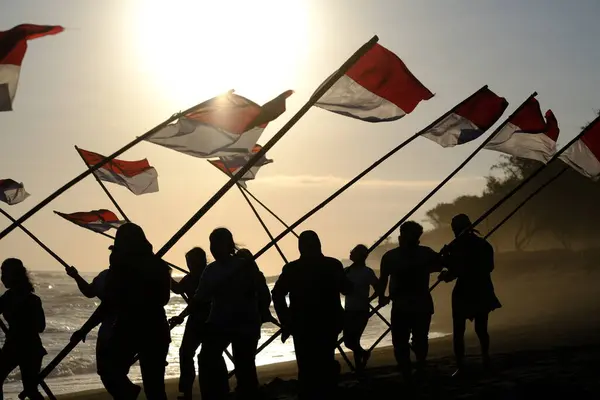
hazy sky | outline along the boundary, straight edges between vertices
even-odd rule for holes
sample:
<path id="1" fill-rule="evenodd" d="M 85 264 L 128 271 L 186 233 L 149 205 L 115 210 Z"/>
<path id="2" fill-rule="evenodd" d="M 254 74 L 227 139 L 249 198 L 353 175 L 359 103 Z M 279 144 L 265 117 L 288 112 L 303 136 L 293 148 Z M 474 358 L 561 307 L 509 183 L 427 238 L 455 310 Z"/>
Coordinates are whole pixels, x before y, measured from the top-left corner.
<path id="1" fill-rule="evenodd" d="M 288 88 L 296 92 L 288 101 L 288 111 L 268 127 L 259 143 L 265 143 L 304 103 L 320 83 L 375 33 L 381 44 L 396 53 L 436 96 L 399 121 L 374 125 L 313 108 L 268 154 L 276 162 L 262 169 L 257 180 L 248 184 L 253 193 L 291 223 L 390 149 L 485 84 L 510 102 L 506 116 L 536 89 L 543 111 L 552 107 L 561 127 L 561 144 L 573 136 L 600 105 L 600 48 L 599 3 L 594 0 L 563 1 L 559 0 L 433 1 L 369 0 L 169 1 L 133 0 L 0 0 L 0 30 L 22 23 L 59 24 L 66 28 L 65 33 L 29 42 L 13 112 L 0 113 L 2 141 L 1 177 L 22 181 L 32 196 L 18 206 L 1 205 L 14 216 L 20 215 L 85 168 L 72 146 L 108 154 L 156 125 L 174 113 L 229 89 L 262 104 Z M 361 242 L 370 244 L 398 220 L 481 141 L 447 150 L 424 138 L 414 142 L 300 227 L 320 232 L 326 254 L 344 258 L 352 246 Z M 142 225 L 158 250 L 225 181 L 226 177 L 205 161 L 144 142 L 120 157 L 129 160 L 147 157 L 159 173 L 160 193 L 136 196 L 115 185 L 108 186 L 131 219 Z M 27 221 L 25 225 L 70 263 L 83 270 L 98 270 L 107 266 L 109 240 L 71 224 L 54 215 L 51 211 L 71 212 L 113 207 L 91 176 Z M 196 244 L 208 248 L 208 233 L 217 226 L 230 227 L 237 241 L 257 252 L 268 239 L 237 190 L 231 190 L 164 258 L 182 265 L 184 252 Z M 484 151 L 415 216 L 421 221 L 427 208 L 461 194 L 480 192 L 490 167 L 500 155 Z M 21 257 L 31 269 L 55 269 L 61 267 L 18 229 L 0 242 L 0 255 Z M 279 273 L 282 263 L 273 249 L 258 262 L 267 274 Z M 297 256 L 296 241 L 290 237 L 281 244 L 291 259 Z M 281 230 L 276 220 L 265 217 L 275 234 Z"/>

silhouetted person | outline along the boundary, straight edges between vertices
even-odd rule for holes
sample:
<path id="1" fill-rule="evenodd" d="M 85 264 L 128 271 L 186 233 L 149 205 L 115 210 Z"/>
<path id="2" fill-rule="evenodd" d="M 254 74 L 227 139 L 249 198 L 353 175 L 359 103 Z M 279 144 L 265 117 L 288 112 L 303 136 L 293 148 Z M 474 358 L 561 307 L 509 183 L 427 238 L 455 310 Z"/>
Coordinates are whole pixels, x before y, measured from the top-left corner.
<path id="1" fill-rule="evenodd" d="M 169 328 L 164 308 L 170 297 L 170 268 L 159 258 L 154 255 L 151 244 L 147 240 L 143 231 L 138 225 L 128 223 L 121 226 L 117 231 L 110 259 L 110 271 L 107 277 L 106 290 L 106 298 L 90 319 L 73 338 L 80 338 L 101 320 L 107 312 L 114 310 L 116 317 L 111 338 L 108 340 L 107 373 L 103 377 L 103 382 L 108 392 L 116 399 L 136 398 L 141 389 L 129 380 L 127 375 L 137 353 L 139 360 L 146 399 L 166 400 L 164 377 L 166 361 L 170 340 Z"/>
<path id="2" fill-rule="evenodd" d="M 422 371 L 425 366 L 428 350 L 428 336 L 432 315 L 434 311 L 433 301 L 429 291 L 430 274 L 442 270 L 439 255 L 429 247 L 419 245 L 423 229 L 421 225 L 413 221 L 406 221 L 400 228 L 399 247 L 388 251 L 384 255 L 381 262 L 379 295 L 381 304 L 387 304 L 388 300 L 392 301 L 391 322 L 391 331 L 395 357 L 399 367 L 405 379 L 410 382 L 412 370 L 409 339 L 412 333 L 412 347 L 416 357 L 418 370 Z M 389 300 L 384 295 L 389 281 Z"/>
<path id="3" fill-rule="evenodd" d="M 189 315 L 184 332 L 183 337 L 179 351 L 180 365 L 180 369 L 179 390 L 182 394 L 177 398 L 184 399 L 191 399 L 193 386 L 196 375 L 195 365 L 195 355 L 197 350 L 201 343 L 206 330 L 206 323 L 210 310 L 210 302 L 205 302 L 197 307 L 193 314 Z M 207 265 L 207 260 L 205 251 L 202 248 L 196 247 L 186 253 L 186 263 L 190 272 L 178 282 L 171 280 L 171 290 L 176 293 L 186 295 L 188 301 L 192 299 L 198 287 L 200 279 Z"/>
<path id="4" fill-rule="evenodd" d="M 103 270 L 89 283 L 80 275 L 76 268 L 71 266 L 66 269 L 67 275 L 74 279 L 79 289 L 84 296 L 88 298 L 98 297 L 101 301 L 105 299 L 105 291 L 106 279 L 109 273 L 109 269 Z M 108 353 L 107 347 L 108 341 L 111 335 L 113 325 L 115 320 L 115 316 L 114 312 L 106 312 L 104 320 L 101 321 L 96 343 L 96 360 L 97 372 L 101 377 L 105 374 L 106 370 L 105 360 Z"/>
<path id="5" fill-rule="evenodd" d="M 258 392 L 258 380 L 255 362 L 255 354 L 260 336 L 261 318 L 261 308 L 268 300 L 260 299 L 268 290 L 266 283 L 255 264 L 249 262 L 245 257 L 236 255 L 233 237 L 230 231 L 224 228 L 217 228 L 210 235 L 210 249 L 215 261 L 209 264 L 201 278 L 198 289 L 191 304 L 179 318 L 174 318 L 175 323 L 188 313 L 193 313 L 198 304 L 211 300 L 211 309 L 207 324 L 207 330 L 199 356 L 199 380 L 202 399 L 210 400 L 226 398 L 229 392 L 228 374 L 223 353 L 231 343 L 233 354 L 237 384 L 236 392 L 241 399 L 255 399 Z"/>
<path id="6" fill-rule="evenodd" d="M 285 265 L 272 291 L 274 306 L 285 335 L 289 334 L 293 335 L 298 371 L 301 399 L 333 399 L 340 364 L 335 360 L 335 349 L 338 336 L 343 327 L 344 311 L 341 304 L 340 294 L 349 294 L 351 286 L 344 274 L 343 266 L 339 260 L 322 255 L 320 239 L 314 231 L 304 231 L 299 238 L 300 258 Z M 288 294 L 290 303 L 289 308 L 285 299 Z"/>
<path id="7" fill-rule="evenodd" d="M 257 286 L 258 290 L 259 311 L 261 316 L 261 323 L 272 323 L 276 325 L 280 325 L 276 318 L 272 314 L 270 309 L 271 301 L 271 294 L 268 287 L 266 279 L 260 270 L 251 252 L 247 249 L 242 248 L 237 251 L 236 255 L 241 258 L 248 261 L 248 267 L 253 268 L 257 274 L 258 284 Z"/>
<path id="8" fill-rule="evenodd" d="M 453 218 L 451 223 L 456 239 L 450 246 L 442 250 L 444 265 L 449 269 L 441 274 L 440 278 L 447 282 L 457 279 L 452 295 L 453 333 L 454 349 L 458 370 L 464 367 L 464 357 L 465 353 L 464 340 L 467 319 L 475 322 L 475 330 L 480 342 L 483 361 L 485 366 L 489 366 L 489 349 L 488 316 L 492 310 L 502 307 L 495 294 L 491 276 L 494 266 L 494 252 L 492 246 L 484 239 L 477 235 L 476 231 L 470 228 L 471 222 L 466 214 L 459 214 Z"/>
<path id="9" fill-rule="evenodd" d="M 353 351 L 356 369 L 360 371 L 365 367 L 369 357 L 369 352 L 363 349 L 360 342 L 361 337 L 367 325 L 370 314 L 370 287 L 377 289 L 378 280 L 373 270 L 366 265 L 366 260 L 368 256 L 368 250 L 366 246 L 361 244 L 356 246 L 350 253 L 350 260 L 354 263 L 348 267 L 344 271 L 353 288 L 352 293 L 345 296 L 345 317 L 344 330 L 343 334 L 346 347 Z"/>
<path id="10" fill-rule="evenodd" d="M 3 385 L 7 377 L 17 366 L 20 368 L 23 387 L 30 399 L 44 399 L 37 389 L 37 378 L 41 368 L 42 359 L 47 353 L 42 344 L 40 335 L 45 329 L 46 325 L 44 312 L 40 298 L 34 294 L 35 290 L 20 259 L 10 258 L 4 261 L 1 266 L 1 279 L 7 290 L 0 298 L 0 312 L 5 318 L 9 326 L 5 338 L 5 342 L 0 355 L 0 384 Z M 5 398 L 0 390 L 0 399 Z"/>

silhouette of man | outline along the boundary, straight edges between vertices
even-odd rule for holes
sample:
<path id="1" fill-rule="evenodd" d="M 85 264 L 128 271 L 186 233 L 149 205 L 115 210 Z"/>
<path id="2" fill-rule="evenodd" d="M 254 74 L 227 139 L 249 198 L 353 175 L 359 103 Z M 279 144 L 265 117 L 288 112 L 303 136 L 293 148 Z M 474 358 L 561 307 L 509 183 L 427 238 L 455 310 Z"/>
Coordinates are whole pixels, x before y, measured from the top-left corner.
<path id="1" fill-rule="evenodd" d="M 413 221 L 408 221 L 400 226 L 399 246 L 385 253 L 381 261 L 379 299 L 380 304 L 384 305 L 392 300 L 391 323 L 391 331 L 395 357 L 399 367 L 406 381 L 410 383 L 412 370 L 409 339 L 412 333 L 412 347 L 416 357 L 418 370 L 422 371 L 425 366 L 428 350 L 428 336 L 432 315 L 434 311 L 433 301 L 429 291 L 430 273 L 439 272 L 442 268 L 438 254 L 430 248 L 419 244 L 423 229 L 421 225 Z M 385 297 L 385 291 L 390 281 L 389 294 L 389 299 Z"/>
<path id="2" fill-rule="evenodd" d="M 20 369 L 23 386 L 28 398 L 34 400 L 43 400 L 44 398 L 37 389 L 38 383 L 37 377 L 40 371 L 43 358 L 47 353 L 43 346 L 40 335 L 45 329 L 46 325 L 45 316 L 41 301 L 37 295 L 21 260 L 13 258 L 8 258 L 1 264 L 1 281 L 8 290 L 0 296 L 0 312 L 5 318 L 9 326 L 1 352 L 0 361 L 0 400 L 4 398 L 2 387 L 9 374 L 18 366 Z"/>
<path id="3" fill-rule="evenodd" d="M 354 263 L 344 270 L 346 276 L 351 283 L 353 288 L 353 292 L 345 296 L 345 315 L 344 332 L 343 334 L 346 347 L 353 351 L 356 369 L 360 371 L 365 367 L 369 357 L 369 352 L 363 349 L 360 342 L 361 337 L 367 325 L 370 314 L 370 287 L 377 289 L 378 280 L 373 270 L 366 265 L 366 260 L 368 256 L 368 250 L 365 245 L 359 244 L 350 252 L 350 260 Z"/>
<path id="4" fill-rule="evenodd" d="M 196 375 L 194 361 L 196 352 L 201 343 L 206 330 L 206 323 L 210 310 L 210 302 L 206 302 L 199 305 L 188 318 L 185 328 L 183 337 L 179 351 L 180 363 L 180 369 L 179 390 L 181 394 L 178 398 L 187 400 L 192 398 L 192 391 L 194 382 Z M 171 289 L 174 293 L 186 295 L 187 299 L 192 299 L 198 287 L 200 279 L 207 265 L 207 260 L 205 251 L 202 248 L 196 247 L 186 253 L 186 263 L 190 272 L 178 282 L 171 280 Z"/>
<path id="5" fill-rule="evenodd" d="M 110 269 L 103 270 L 89 283 L 83 278 L 74 266 L 66 268 L 67 275 L 74 279 L 80 291 L 85 297 L 90 298 L 98 297 L 101 301 L 105 299 L 105 289 L 106 279 Z M 96 344 L 96 360 L 97 372 L 101 379 L 106 372 L 106 356 L 108 353 L 107 348 L 108 340 L 111 336 L 112 326 L 115 320 L 115 316 L 114 312 L 107 312 L 104 318 L 100 323 Z"/>
<path id="6" fill-rule="evenodd" d="M 258 380 L 255 362 L 255 354 L 260 336 L 261 318 L 261 305 L 268 301 L 260 298 L 269 292 L 263 275 L 242 256 L 235 255 L 235 244 L 231 232 L 224 228 L 217 228 L 210 235 L 210 248 L 215 261 L 208 266 L 203 274 L 197 291 L 189 307 L 177 318 L 171 319 L 176 323 L 189 312 L 193 313 L 197 305 L 210 300 L 211 308 L 207 323 L 207 330 L 199 357 L 199 379 L 202 398 L 208 400 L 218 400 L 225 399 L 229 392 L 228 375 L 223 353 L 231 343 L 236 373 L 238 399 L 255 399 L 258 391 Z"/>
<path id="7" fill-rule="evenodd" d="M 304 231 L 299 238 L 300 258 L 285 265 L 272 291 L 274 306 L 285 335 L 291 334 L 293 337 L 297 363 L 301 399 L 333 399 L 339 365 L 335 359 L 335 349 L 338 336 L 342 329 L 344 312 L 341 303 L 340 294 L 350 294 L 351 285 L 344 274 L 343 266 L 339 260 L 322 255 L 321 243 L 317 234 L 312 231 Z M 290 303 L 288 308 L 286 300 L 288 294 Z"/>
<path id="8" fill-rule="evenodd" d="M 454 350 L 459 373 L 463 369 L 465 352 L 464 341 L 464 335 L 466 327 L 466 319 L 474 321 L 475 330 L 480 342 L 484 366 L 489 366 L 489 352 L 488 315 L 492 310 L 502 307 L 496 296 L 491 278 L 491 273 L 494 268 L 494 252 L 492 246 L 484 239 L 477 235 L 476 231 L 470 228 L 472 224 L 467 215 L 459 214 L 452 219 L 451 225 L 456 238 L 450 246 L 442 250 L 443 262 L 447 270 L 440 275 L 440 279 L 448 282 L 457 279 L 452 295 L 453 333 Z"/>

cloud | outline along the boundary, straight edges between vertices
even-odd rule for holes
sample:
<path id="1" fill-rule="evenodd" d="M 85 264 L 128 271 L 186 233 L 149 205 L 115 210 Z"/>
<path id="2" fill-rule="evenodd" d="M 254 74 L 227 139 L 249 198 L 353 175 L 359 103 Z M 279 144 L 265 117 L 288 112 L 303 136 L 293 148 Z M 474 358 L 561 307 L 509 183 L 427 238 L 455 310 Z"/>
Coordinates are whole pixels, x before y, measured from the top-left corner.
<path id="1" fill-rule="evenodd" d="M 349 181 L 349 178 L 330 175 L 275 175 L 267 177 L 260 177 L 254 182 L 257 184 L 282 187 L 341 187 Z M 371 179 L 362 179 L 356 183 L 356 187 L 363 187 L 385 189 L 385 188 L 420 189 L 434 188 L 440 181 L 435 180 L 415 180 Z M 469 186 L 482 184 L 486 181 L 484 177 L 466 177 L 462 178 L 454 178 L 447 184 L 450 186 Z"/>

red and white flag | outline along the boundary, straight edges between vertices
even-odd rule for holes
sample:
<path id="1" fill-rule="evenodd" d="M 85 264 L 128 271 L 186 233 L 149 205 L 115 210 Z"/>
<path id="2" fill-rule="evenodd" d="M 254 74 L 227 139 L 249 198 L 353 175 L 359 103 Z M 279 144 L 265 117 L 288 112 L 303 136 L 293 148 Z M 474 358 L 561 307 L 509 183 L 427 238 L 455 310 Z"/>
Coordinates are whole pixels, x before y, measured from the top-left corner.
<path id="1" fill-rule="evenodd" d="M 401 59 L 383 46 L 376 44 L 359 59 L 314 105 L 335 113 L 370 122 L 382 122 L 396 120 L 413 111 L 421 101 L 430 99 L 433 95 L 408 69 Z"/>
<path id="2" fill-rule="evenodd" d="M 546 163 L 556 153 L 556 143 L 559 133 L 559 129 L 557 121 L 551 110 L 547 110 L 545 120 L 538 102 L 534 97 L 528 99 L 518 112 L 510 117 L 504 126 L 484 148 L 504 153 L 521 158 L 533 159 Z"/>
<path id="3" fill-rule="evenodd" d="M 4 179 L 0 181 L 0 201 L 1 201 L 10 205 L 14 205 L 19 203 L 25 200 L 30 195 L 25 190 L 23 184 L 15 181 L 11 179 Z"/>
<path id="4" fill-rule="evenodd" d="M 478 138 L 499 119 L 508 105 L 506 99 L 498 96 L 490 90 L 486 86 L 456 106 L 451 113 L 426 131 L 421 135 L 439 144 L 443 147 L 451 147 L 469 142 Z"/>
<path id="5" fill-rule="evenodd" d="M 564 162 L 583 175 L 595 181 L 600 180 L 600 117 L 598 117 L 586 128 L 587 130 L 582 137 L 564 151 L 559 157 Z"/>
<path id="6" fill-rule="evenodd" d="M 256 143 L 269 122 L 275 119 L 285 111 L 285 101 L 294 91 L 286 91 L 271 101 L 261 106 L 243 97 L 230 92 L 225 95 L 213 98 L 203 103 L 173 124 L 167 126 L 145 140 L 192 156 L 203 158 L 216 157 L 250 152 Z"/>
<path id="7" fill-rule="evenodd" d="M 60 26 L 51 26 L 27 24 L 21 24 L 7 31 L 0 32 L 0 111 L 11 111 L 17 89 L 21 67 L 27 48 L 27 41 L 33 39 L 48 35 L 56 34 L 65 30 Z"/>
<path id="8" fill-rule="evenodd" d="M 147 159 L 136 161 L 128 161 L 113 159 L 98 169 L 93 173 L 101 180 L 124 186 L 137 195 L 158 192 L 158 175 L 156 169 L 150 165 Z M 81 149 L 77 149 L 88 166 L 93 166 L 101 162 L 105 157 L 99 154 Z"/>
<path id="9" fill-rule="evenodd" d="M 105 209 L 101 209 L 99 210 L 95 210 L 88 212 L 77 212 L 68 214 L 54 211 L 56 214 L 77 225 L 91 230 L 97 232 L 105 232 L 111 229 L 117 229 L 128 221 L 119 220 L 113 212 Z"/>
<path id="10" fill-rule="evenodd" d="M 211 164 L 229 176 L 236 175 L 237 171 L 244 167 L 251 158 L 262 149 L 262 146 L 256 145 L 252 150 L 251 154 L 227 156 L 225 157 L 221 157 L 217 160 L 208 160 Z M 259 169 L 263 166 L 273 162 L 273 160 L 267 158 L 264 156 L 246 172 L 238 182 L 245 188 L 247 181 L 255 179 Z"/>

